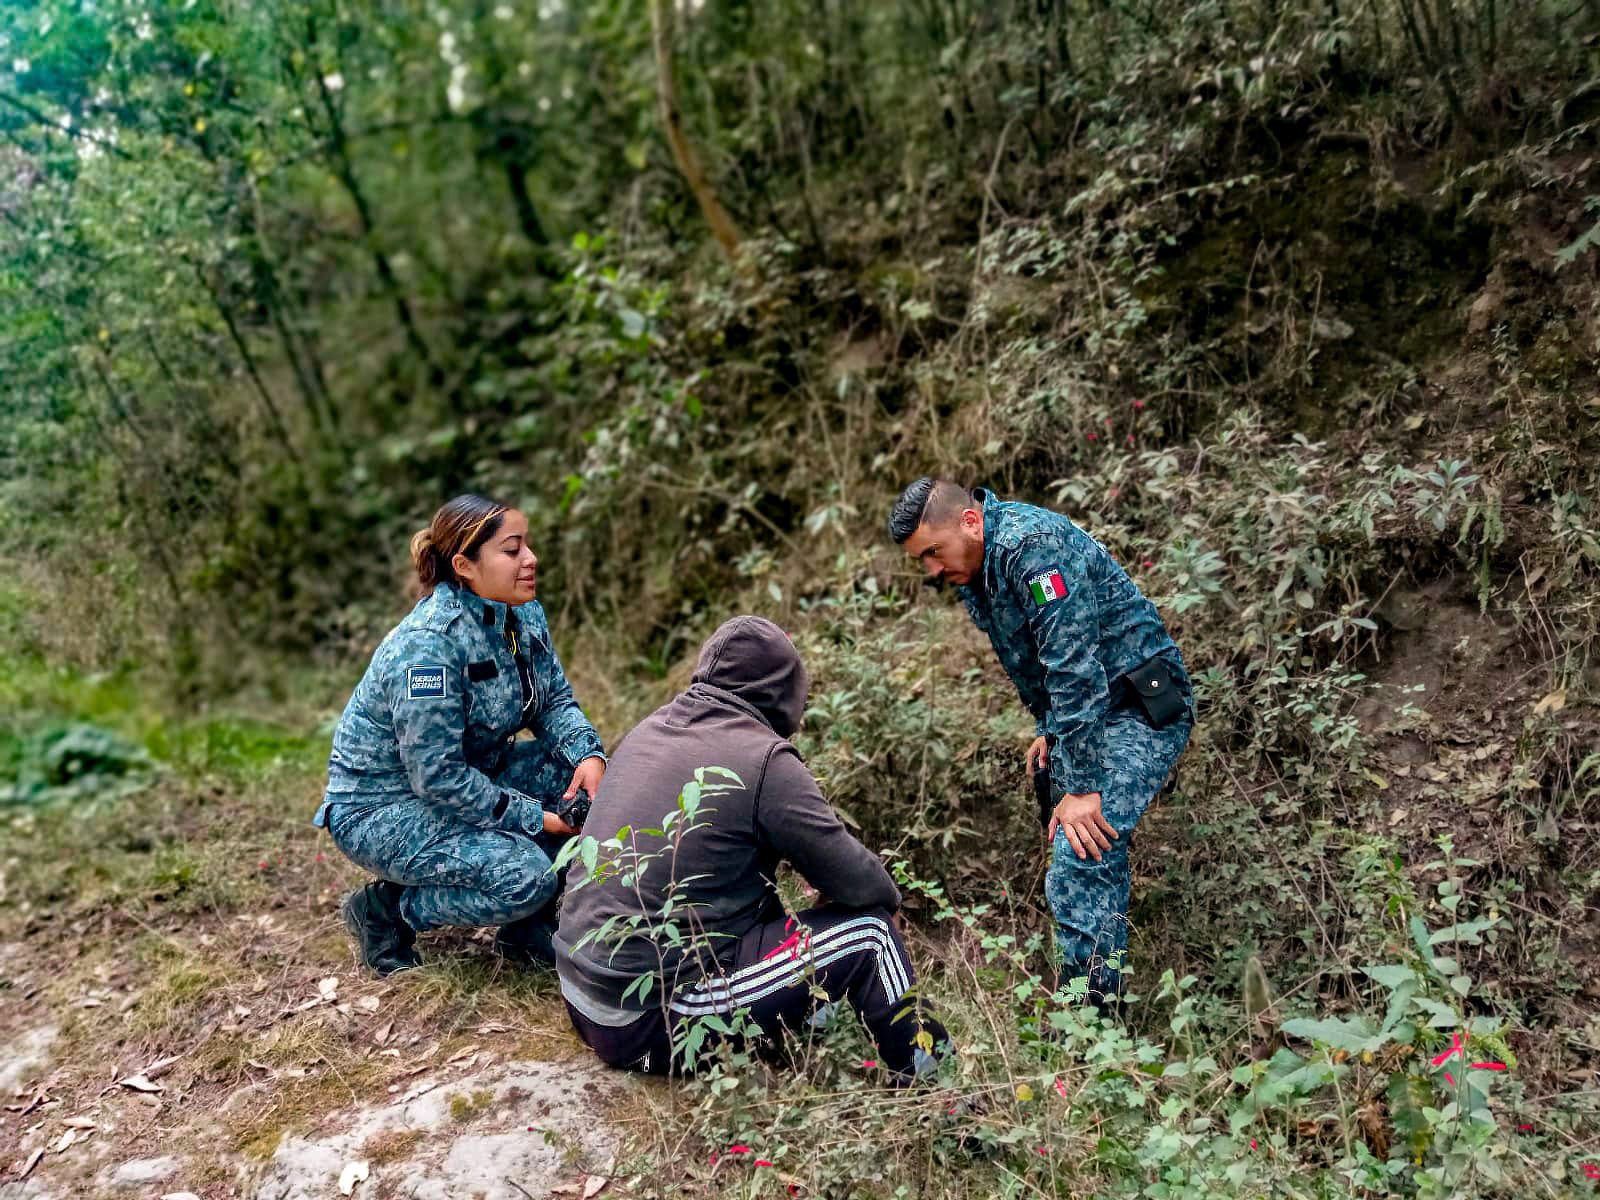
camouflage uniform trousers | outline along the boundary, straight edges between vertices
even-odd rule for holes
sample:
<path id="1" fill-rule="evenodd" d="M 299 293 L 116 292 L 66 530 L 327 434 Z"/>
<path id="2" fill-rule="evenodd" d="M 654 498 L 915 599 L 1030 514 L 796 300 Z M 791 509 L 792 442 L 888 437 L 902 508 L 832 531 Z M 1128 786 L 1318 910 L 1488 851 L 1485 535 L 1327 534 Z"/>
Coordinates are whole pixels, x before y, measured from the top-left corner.
<path id="1" fill-rule="evenodd" d="M 352 861 L 380 877 L 406 886 L 399 903 L 402 916 L 414 930 L 423 931 L 448 926 L 502 926 L 550 908 L 552 920 L 562 881 L 551 864 L 566 837 L 544 832 L 542 808 L 515 797 L 495 828 L 478 828 L 451 816 L 411 792 L 370 795 L 349 793 L 333 798 L 327 825 L 338 848 Z M 566 790 L 573 768 L 552 756 L 540 742 L 521 739 L 512 745 L 507 764 L 494 780 L 531 797 L 554 800 Z"/>
<path id="2" fill-rule="evenodd" d="M 1163 786 L 1189 738 L 1193 720 L 1185 718 L 1159 730 L 1131 714 L 1114 712 L 1106 725 L 1106 782 L 1102 790 L 1102 812 L 1119 835 L 1097 863 L 1092 857 L 1079 859 L 1062 831 L 1056 832 L 1045 882 L 1046 899 L 1058 924 L 1057 941 L 1062 955 L 1061 980 L 1088 975 L 1091 988 L 1109 993 L 1120 990 L 1119 967 L 1127 942 L 1131 880 L 1129 853 L 1132 833 L 1151 801 Z"/>

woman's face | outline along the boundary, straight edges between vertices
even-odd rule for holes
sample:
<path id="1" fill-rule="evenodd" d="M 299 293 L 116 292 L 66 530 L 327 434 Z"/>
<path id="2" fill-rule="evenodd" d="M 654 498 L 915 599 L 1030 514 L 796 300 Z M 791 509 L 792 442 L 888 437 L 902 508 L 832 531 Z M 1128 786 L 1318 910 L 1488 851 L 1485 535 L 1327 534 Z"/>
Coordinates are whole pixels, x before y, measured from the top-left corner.
<path id="1" fill-rule="evenodd" d="M 516 606 L 535 598 L 537 558 L 527 543 L 528 520 L 519 510 L 511 509 L 505 513 L 496 532 L 480 547 L 476 562 L 458 552 L 451 563 L 461 581 L 483 599 Z"/>

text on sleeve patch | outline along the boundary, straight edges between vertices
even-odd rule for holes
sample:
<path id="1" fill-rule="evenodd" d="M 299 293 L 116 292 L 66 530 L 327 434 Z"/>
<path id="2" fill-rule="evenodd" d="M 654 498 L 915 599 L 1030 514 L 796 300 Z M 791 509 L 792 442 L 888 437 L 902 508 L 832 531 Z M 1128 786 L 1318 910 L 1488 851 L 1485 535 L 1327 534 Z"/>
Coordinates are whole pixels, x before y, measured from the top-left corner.
<path id="1" fill-rule="evenodd" d="M 408 667 L 407 676 L 407 699 L 445 698 L 446 694 L 445 673 L 443 666 L 427 665 Z"/>

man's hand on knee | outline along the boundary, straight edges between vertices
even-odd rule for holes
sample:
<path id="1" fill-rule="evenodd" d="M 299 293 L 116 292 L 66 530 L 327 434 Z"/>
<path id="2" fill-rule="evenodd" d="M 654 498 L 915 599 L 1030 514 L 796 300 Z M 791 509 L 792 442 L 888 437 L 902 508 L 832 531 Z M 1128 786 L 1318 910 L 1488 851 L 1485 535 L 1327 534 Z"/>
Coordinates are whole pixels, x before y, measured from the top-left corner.
<path id="1" fill-rule="evenodd" d="M 1046 842 L 1052 842 L 1058 828 L 1062 830 L 1078 859 L 1091 857 L 1096 861 L 1102 861 L 1102 852 L 1111 850 L 1111 840 L 1120 837 L 1103 815 L 1101 793 L 1094 792 L 1085 794 L 1066 793 L 1053 811 L 1046 833 Z"/>

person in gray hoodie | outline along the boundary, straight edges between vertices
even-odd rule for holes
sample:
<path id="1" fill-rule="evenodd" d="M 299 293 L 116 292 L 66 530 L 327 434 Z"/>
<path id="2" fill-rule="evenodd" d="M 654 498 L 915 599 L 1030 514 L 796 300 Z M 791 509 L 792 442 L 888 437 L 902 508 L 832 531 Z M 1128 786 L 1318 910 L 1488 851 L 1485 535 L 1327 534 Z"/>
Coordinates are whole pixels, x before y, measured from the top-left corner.
<path id="1" fill-rule="evenodd" d="M 731 1027 L 727 1018 L 741 1009 L 766 1038 L 807 1028 L 821 1007 L 845 1000 L 856 1010 L 896 1083 L 929 1072 L 948 1047 L 948 1034 L 916 999 L 914 972 L 894 919 L 901 895 L 881 861 L 844 828 L 789 739 L 799 726 L 808 690 L 808 675 L 788 635 L 763 617 L 739 616 L 723 624 L 703 646 L 690 687 L 639 724 L 616 749 L 585 829 L 602 842 L 621 829 L 625 850 L 572 868 L 554 945 L 562 994 L 577 1034 L 608 1064 L 655 1075 L 681 1072 L 687 1044 L 713 1042 Z M 788 915 L 775 886 L 778 864 L 786 860 L 826 899 L 821 906 Z M 705 771 L 707 797 L 693 818 L 674 831 L 664 819 L 679 810 L 680 792 L 703 768 L 725 768 L 739 782 Z"/>

